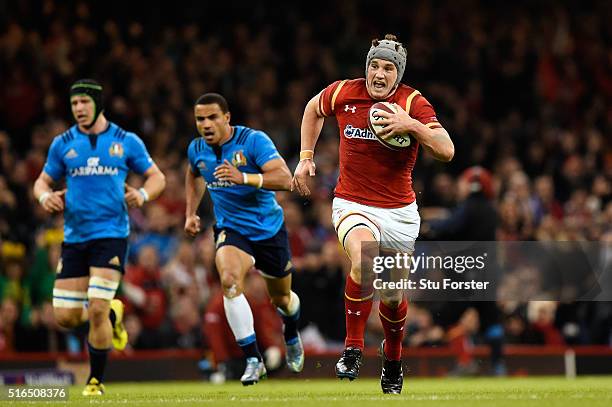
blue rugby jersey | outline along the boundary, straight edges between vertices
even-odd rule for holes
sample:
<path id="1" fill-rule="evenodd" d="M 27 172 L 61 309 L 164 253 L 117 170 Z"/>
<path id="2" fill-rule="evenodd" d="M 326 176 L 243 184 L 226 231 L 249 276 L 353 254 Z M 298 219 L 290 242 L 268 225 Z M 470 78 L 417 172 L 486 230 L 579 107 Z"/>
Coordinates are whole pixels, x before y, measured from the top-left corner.
<path id="1" fill-rule="evenodd" d="M 212 198 L 217 227 L 233 229 L 250 240 L 257 241 L 270 238 L 277 234 L 283 223 L 283 212 L 275 197 L 276 192 L 245 185 L 239 185 L 216 179 L 213 174 L 216 168 L 226 160 L 243 172 L 250 173 L 262 173 L 261 167 L 268 161 L 281 157 L 272 141 L 264 132 L 241 126 L 233 126 L 233 134 L 230 139 L 221 146 L 216 147 L 208 146 L 202 137 L 193 140 L 188 147 L 188 157 L 193 173 L 203 177 Z"/>
<path id="2" fill-rule="evenodd" d="M 64 241 L 68 243 L 78 243 L 101 238 L 126 238 L 129 233 L 128 209 L 124 199 L 126 178 L 130 170 L 143 174 L 153 165 L 153 161 L 141 139 L 135 134 L 122 129 L 110 121 L 107 129 L 94 137 L 81 132 L 76 125 L 53 139 L 43 171 L 56 181 L 66 177 L 67 191 L 65 197 L 64 224 Z"/>

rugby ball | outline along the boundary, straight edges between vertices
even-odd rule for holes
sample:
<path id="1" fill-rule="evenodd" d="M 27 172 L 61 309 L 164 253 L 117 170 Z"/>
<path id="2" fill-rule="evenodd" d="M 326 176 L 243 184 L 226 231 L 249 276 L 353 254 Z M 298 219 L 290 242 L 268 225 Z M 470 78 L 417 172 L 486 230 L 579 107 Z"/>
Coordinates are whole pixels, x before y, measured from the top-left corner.
<path id="1" fill-rule="evenodd" d="M 378 116 L 378 112 L 383 111 L 393 114 L 396 113 L 398 108 L 394 104 L 387 102 L 377 102 L 372 105 L 368 114 L 368 126 L 379 142 L 388 148 L 396 150 L 409 147 L 411 143 L 411 137 L 407 134 L 403 135 L 394 135 L 393 137 L 385 139 L 379 136 L 380 131 L 386 126 L 382 125 L 376 123 L 383 118 Z"/>

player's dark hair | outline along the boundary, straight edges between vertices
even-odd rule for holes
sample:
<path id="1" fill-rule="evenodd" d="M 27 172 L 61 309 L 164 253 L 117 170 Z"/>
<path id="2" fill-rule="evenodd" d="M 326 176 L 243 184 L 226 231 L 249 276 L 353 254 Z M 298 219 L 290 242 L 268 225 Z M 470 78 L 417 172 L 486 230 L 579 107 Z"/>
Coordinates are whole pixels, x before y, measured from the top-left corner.
<path id="1" fill-rule="evenodd" d="M 396 35 L 392 34 L 386 34 L 384 38 L 384 40 L 393 41 L 399 43 L 395 45 L 396 51 L 400 51 L 398 50 L 404 45 L 400 43 Z M 372 40 L 372 46 L 376 47 L 380 44 L 380 40 L 376 38 Z"/>
<path id="2" fill-rule="evenodd" d="M 217 93 L 206 93 L 199 97 L 196 101 L 195 105 L 218 104 L 222 112 L 225 113 L 229 112 L 229 107 L 227 102 L 225 98 L 221 95 Z"/>
<path id="3" fill-rule="evenodd" d="M 392 34 L 386 34 L 385 36 L 385 40 L 395 41 L 397 42 L 398 40 L 396 35 Z"/>

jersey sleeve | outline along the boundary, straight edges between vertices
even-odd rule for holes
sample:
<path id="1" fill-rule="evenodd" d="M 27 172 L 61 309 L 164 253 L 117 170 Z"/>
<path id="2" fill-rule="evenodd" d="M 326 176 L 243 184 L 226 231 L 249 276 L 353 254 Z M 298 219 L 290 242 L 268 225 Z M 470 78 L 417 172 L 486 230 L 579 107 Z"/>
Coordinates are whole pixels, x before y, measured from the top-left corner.
<path id="1" fill-rule="evenodd" d="M 144 143 L 135 133 L 128 133 L 126 140 L 127 148 L 127 164 L 130 169 L 137 173 L 142 174 L 146 172 L 154 163 L 148 152 Z"/>
<path id="2" fill-rule="evenodd" d="M 269 161 L 278 158 L 282 158 L 275 146 L 273 142 L 266 133 L 259 131 L 253 135 L 249 151 L 250 155 L 257 166 L 260 168 Z"/>
<path id="3" fill-rule="evenodd" d="M 438 121 L 436 113 L 431 105 L 426 98 L 419 94 L 417 94 L 412 101 L 409 111 L 410 116 L 419 121 L 428 127 L 434 129 L 443 127 Z"/>
<path id="4" fill-rule="evenodd" d="M 63 161 L 61 152 L 62 142 L 61 138 L 59 136 L 54 139 L 49 149 L 47 159 L 43 169 L 43 171 L 51 177 L 54 181 L 58 181 L 64 176 L 66 169 L 65 165 Z"/>
<path id="5" fill-rule="evenodd" d="M 197 178 L 201 175 L 197 168 L 196 167 L 196 150 L 195 146 L 198 141 L 198 139 L 193 139 L 190 143 L 187 150 L 187 155 L 191 171 Z"/>
<path id="6" fill-rule="evenodd" d="M 344 87 L 347 81 L 348 80 L 341 80 L 333 83 L 328 86 L 323 90 L 319 99 L 319 103 L 318 108 L 320 113 L 325 117 L 334 116 L 335 114 L 335 109 L 337 105 L 341 104 L 341 91 Z"/>

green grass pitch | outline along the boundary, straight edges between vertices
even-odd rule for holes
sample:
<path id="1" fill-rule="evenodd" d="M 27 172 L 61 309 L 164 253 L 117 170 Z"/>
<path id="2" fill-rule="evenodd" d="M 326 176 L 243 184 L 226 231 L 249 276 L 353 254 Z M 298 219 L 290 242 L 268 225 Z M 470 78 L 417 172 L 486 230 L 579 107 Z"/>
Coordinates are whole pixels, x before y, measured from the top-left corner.
<path id="1" fill-rule="evenodd" d="M 287 380 L 265 380 L 254 386 L 244 387 L 237 383 L 215 385 L 205 382 L 110 383 L 106 385 L 107 395 L 93 399 L 80 396 L 81 387 L 70 387 L 69 406 L 91 405 L 162 406 L 188 406 L 195 405 L 216 406 L 239 405 L 296 407 L 301 406 L 355 406 L 401 405 L 413 407 L 424 406 L 512 406 L 552 406 L 557 407 L 572 406 L 612 406 L 612 376 L 582 377 L 572 380 L 554 377 L 450 379 L 452 378 L 418 379 L 407 378 L 402 396 L 382 395 L 378 380 L 360 379 L 352 382 L 332 379 L 314 380 L 299 379 Z"/>

